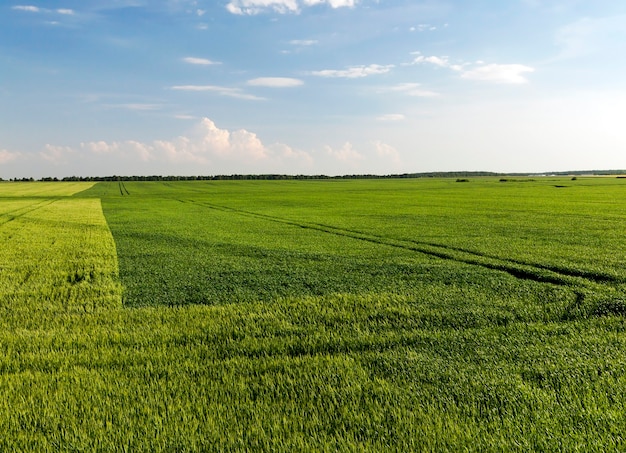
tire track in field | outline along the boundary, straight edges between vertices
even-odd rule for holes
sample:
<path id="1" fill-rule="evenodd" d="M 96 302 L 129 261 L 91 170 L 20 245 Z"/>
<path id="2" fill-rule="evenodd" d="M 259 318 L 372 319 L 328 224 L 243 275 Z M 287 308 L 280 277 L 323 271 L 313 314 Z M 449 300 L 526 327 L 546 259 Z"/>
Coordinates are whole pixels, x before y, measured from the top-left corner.
<path id="1" fill-rule="evenodd" d="M 424 243 L 426 244 L 458 252 L 471 254 L 489 259 L 498 260 L 516 265 L 529 266 L 572 277 L 576 277 L 592 281 L 598 283 L 626 283 L 626 279 L 617 276 L 601 273 L 597 273 L 580 269 L 573 269 L 560 266 L 550 265 L 538 263 L 533 263 L 521 260 L 513 259 L 507 259 L 485 253 L 481 253 L 468 249 L 433 243 Z"/>
<path id="2" fill-rule="evenodd" d="M 51 200 L 47 200 L 38 202 L 10 211 L 0 214 L 0 218 L 7 218 L 0 220 L 0 226 L 12 221 L 25 215 L 50 205 L 51 204 L 56 202 L 58 200 L 55 199 Z"/>
<path id="3" fill-rule="evenodd" d="M 601 281 L 618 283 L 624 281 L 611 276 L 597 276 L 589 272 L 533 264 L 515 260 L 508 260 L 449 246 L 430 243 L 390 238 L 324 224 L 299 222 L 285 218 L 247 211 L 205 202 L 197 203 L 212 209 L 265 220 L 292 226 L 359 240 L 381 245 L 403 249 L 442 259 L 478 266 L 488 269 L 505 272 L 517 278 L 536 282 L 567 286 L 584 286 Z"/>

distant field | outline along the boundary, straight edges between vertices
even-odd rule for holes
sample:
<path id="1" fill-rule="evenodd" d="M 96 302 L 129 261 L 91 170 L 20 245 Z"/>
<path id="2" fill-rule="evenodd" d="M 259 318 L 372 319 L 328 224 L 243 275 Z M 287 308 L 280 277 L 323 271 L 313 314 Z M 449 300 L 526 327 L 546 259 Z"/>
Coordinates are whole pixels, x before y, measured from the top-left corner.
<path id="1" fill-rule="evenodd" d="M 130 182 L 89 184 L 43 183 L 0 183 L 0 284 L 0 402 L 0 450 L 261 451 L 335 450 L 359 451 L 626 450 L 626 196 L 626 180 L 613 178 L 543 178 L 502 181 L 479 177 L 463 183 L 449 179 L 301 181 Z"/>

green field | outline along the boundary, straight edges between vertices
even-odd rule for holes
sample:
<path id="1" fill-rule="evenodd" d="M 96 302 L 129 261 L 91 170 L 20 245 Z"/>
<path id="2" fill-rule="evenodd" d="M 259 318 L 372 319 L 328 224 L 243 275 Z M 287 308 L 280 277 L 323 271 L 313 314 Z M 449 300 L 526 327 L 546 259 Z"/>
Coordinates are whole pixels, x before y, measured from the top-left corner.
<path id="1" fill-rule="evenodd" d="M 476 178 L 462 183 L 452 179 L 51 183 L 0 183 L 0 415 L 0 451 L 547 451 L 626 451 L 626 180 L 613 178 L 543 178 L 500 181 L 496 178 Z"/>

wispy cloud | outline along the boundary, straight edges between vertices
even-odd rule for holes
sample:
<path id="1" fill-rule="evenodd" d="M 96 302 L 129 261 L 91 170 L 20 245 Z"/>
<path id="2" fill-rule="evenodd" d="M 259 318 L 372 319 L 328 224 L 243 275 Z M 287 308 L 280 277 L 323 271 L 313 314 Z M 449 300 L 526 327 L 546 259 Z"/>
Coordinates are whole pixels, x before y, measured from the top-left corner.
<path id="1" fill-rule="evenodd" d="M 503 84 L 523 84 L 528 83 L 528 79 L 523 74 L 534 72 L 534 68 L 521 64 L 486 64 L 480 61 L 473 64 L 467 63 L 451 63 L 448 56 L 425 56 L 418 52 L 414 52 L 415 58 L 410 64 L 430 64 L 442 68 L 446 68 L 459 73 L 461 78 Z"/>
<path id="2" fill-rule="evenodd" d="M 390 114 L 386 114 L 378 116 L 377 119 L 378 121 L 389 122 L 393 122 L 402 121 L 406 119 L 405 114 L 391 113 Z"/>
<path id="3" fill-rule="evenodd" d="M 14 10 L 32 12 L 41 12 L 42 10 L 38 7 L 30 5 L 16 5 L 11 8 Z"/>
<path id="4" fill-rule="evenodd" d="M 217 62 L 204 58 L 190 57 L 186 57 L 182 59 L 183 61 L 189 64 L 198 65 L 217 65 L 221 64 L 221 62 Z"/>
<path id="5" fill-rule="evenodd" d="M 523 75 L 526 73 L 530 73 L 534 72 L 534 68 L 519 64 L 486 64 L 488 65 L 479 66 L 470 70 L 464 71 L 461 76 L 462 78 L 467 79 L 491 82 L 502 84 L 524 84 L 528 83 L 528 79 Z"/>
<path id="6" fill-rule="evenodd" d="M 423 64 L 427 63 L 438 67 L 447 68 L 451 69 L 455 71 L 463 71 L 463 64 L 455 64 L 451 63 L 448 56 L 425 56 L 420 53 L 422 52 L 413 52 L 412 55 L 415 55 L 414 60 L 410 64 Z"/>
<path id="7" fill-rule="evenodd" d="M 394 67 L 394 65 L 384 65 L 372 64 L 367 66 L 353 66 L 341 70 L 329 69 L 317 71 L 312 71 L 310 74 L 315 76 L 333 78 L 358 78 L 387 73 L 391 71 Z"/>
<path id="8" fill-rule="evenodd" d="M 32 5 L 16 5 L 12 7 L 13 10 L 29 12 L 38 13 L 55 13 L 63 15 L 75 15 L 75 11 L 73 9 L 65 8 L 52 9 L 42 8 Z"/>
<path id="9" fill-rule="evenodd" d="M 158 110 L 162 108 L 162 106 L 158 104 L 144 103 L 125 103 L 121 104 L 111 104 L 107 107 L 125 109 L 133 111 L 151 111 Z"/>
<path id="10" fill-rule="evenodd" d="M 319 41 L 315 40 L 292 40 L 289 42 L 291 45 L 298 46 L 311 46 L 315 45 L 319 43 Z"/>
<path id="11" fill-rule="evenodd" d="M 293 78 L 279 77 L 264 77 L 252 79 L 247 81 L 247 85 L 253 86 L 257 86 L 277 88 L 284 88 L 300 86 L 304 84 L 302 80 Z"/>
<path id="12" fill-rule="evenodd" d="M 58 146 L 46 144 L 43 151 L 39 153 L 42 158 L 46 161 L 53 164 L 62 164 L 67 162 L 72 156 L 76 154 L 76 151 L 70 147 L 64 146 Z"/>
<path id="13" fill-rule="evenodd" d="M 626 15 L 613 16 L 598 18 L 584 18 L 572 23 L 566 25 L 557 30 L 555 38 L 556 43 L 561 49 L 558 58 L 577 58 L 599 53 L 604 53 L 611 56 L 622 51 L 623 51 L 623 43 L 626 38 L 626 28 L 624 24 L 626 20 Z"/>
<path id="14" fill-rule="evenodd" d="M 420 97 L 435 97 L 439 96 L 439 93 L 421 88 L 421 84 L 417 83 L 400 83 L 402 84 L 397 84 L 388 88 L 387 91 L 398 92 L 409 96 Z"/>
<path id="15" fill-rule="evenodd" d="M 420 24 L 418 25 L 410 28 L 409 30 L 412 32 L 417 31 L 421 32 L 428 31 L 436 31 L 438 27 L 428 24 Z"/>
<path id="16" fill-rule="evenodd" d="M 225 87 L 210 85 L 180 85 L 171 87 L 172 90 L 182 91 L 203 92 L 213 92 L 220 95 L 245 100 L 266 100 L 266 98 L 261 97 L 246 93 L 242 90 L 238 88 Z"/>
<path id="17" fill-rule="evenodd" d="M 8 162 L 14 161 L 21 157 L 21 153 L 17 152 L 11 152 L 7 150 L 3 149 L 0 149 L 0 164 L 10 163 Z"/>
<path id="18" fill-rule="evenodd" d="M 272 11 L 280 14 L 293 13 L 297 13 L 301 11 L 302 7 L 309 7 L 317 5 L 327 5 L 334 9 L 344 7 L 351 7 L 355 6 L 358 0 L 231 0 L 225 7 L 230 13 L 238 15 L 254 15 Z"/>

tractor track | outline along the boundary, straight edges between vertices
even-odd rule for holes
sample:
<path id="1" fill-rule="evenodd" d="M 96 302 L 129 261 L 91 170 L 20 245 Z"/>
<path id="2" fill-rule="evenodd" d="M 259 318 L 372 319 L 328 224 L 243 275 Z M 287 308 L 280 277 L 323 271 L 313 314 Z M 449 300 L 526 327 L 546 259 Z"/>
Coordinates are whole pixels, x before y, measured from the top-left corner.
<path id="1" fill-rule="evenodd" d="M 3 213 L 0 214 L 0 226 L 15 220 L 23 216 L 40 209 L 50 205 L 59 200 L 55 199 L 51 200 L 40 201 L 26 206 Z"/>
<path id="2" fill-rule="evenodd" d="M 402 239 L 389 238 L 356 230 L 343 228 L 325 224 L 302 222 L 280 217 L 243 210 L 206 202 L 200 202 L 196 204 L 212 209 L 264 220 L 291 226 L 359 240 L 380 245 L 402 249 L 438 258 L 481 267 L 492 270 L 501 271 L 520 279 L 565 286 L 585 286 L 596 283 L 625 283 L 624 279 L 609 275 L 592 273 L 588 271 L 572 269 L 535 263 L 530 263 L 519 260 L 506 259 L 461 248 L 433 243 Z"/>

